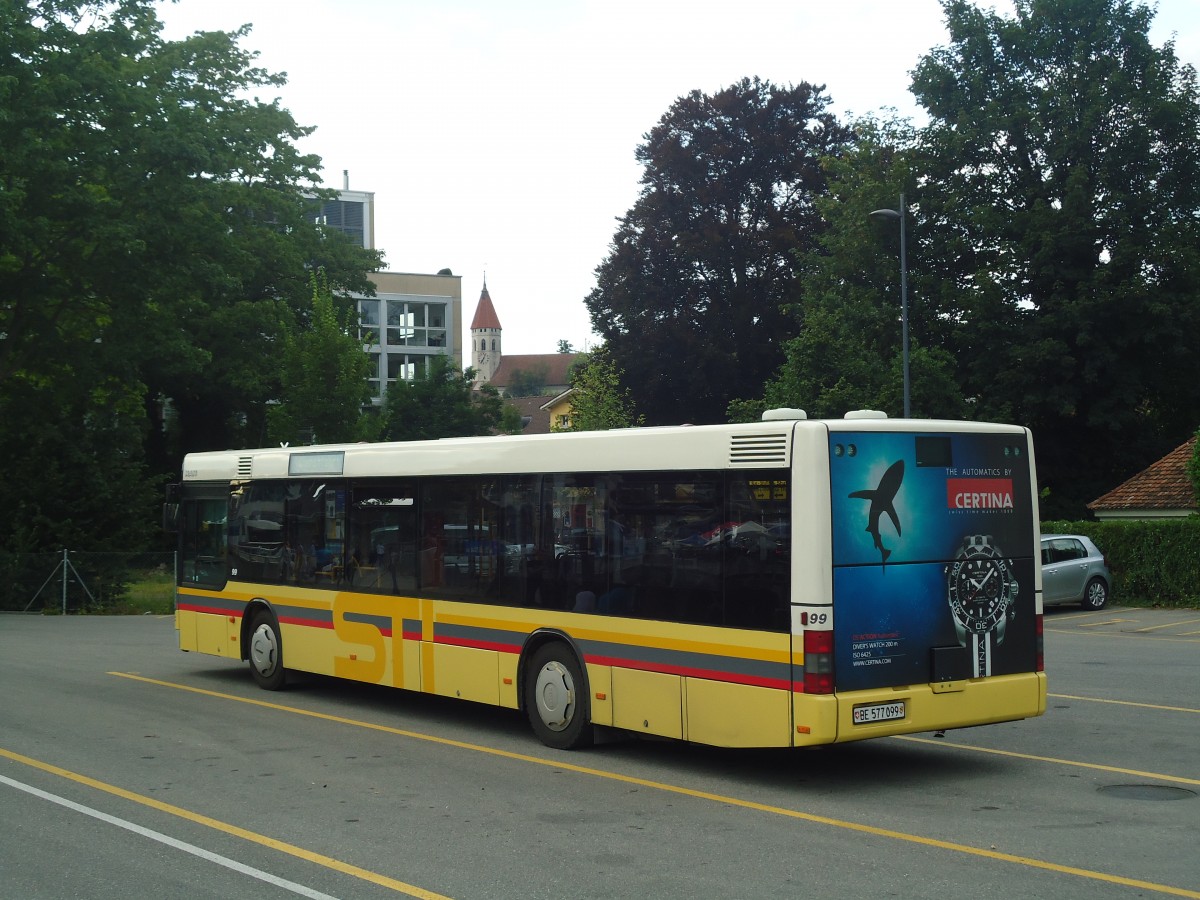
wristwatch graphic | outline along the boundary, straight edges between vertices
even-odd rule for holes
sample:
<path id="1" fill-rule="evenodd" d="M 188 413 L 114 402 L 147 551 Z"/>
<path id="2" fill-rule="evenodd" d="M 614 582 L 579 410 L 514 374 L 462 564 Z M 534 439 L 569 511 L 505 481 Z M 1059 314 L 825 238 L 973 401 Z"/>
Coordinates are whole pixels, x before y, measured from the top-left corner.
<path id="1" fill-rule="evenodd" d="M 948 599 L 960 645 L 971 648 L 973 677 L 992 675 L 991 654 L 994 635 L 996 647 L 1003 643 L 1008 619 L 1016 614 L 1013 605 L 1019 587 L 1007 560 L 1001 556 L 990 535 L 967 535 L 954 562 L 948 568 Z"/>

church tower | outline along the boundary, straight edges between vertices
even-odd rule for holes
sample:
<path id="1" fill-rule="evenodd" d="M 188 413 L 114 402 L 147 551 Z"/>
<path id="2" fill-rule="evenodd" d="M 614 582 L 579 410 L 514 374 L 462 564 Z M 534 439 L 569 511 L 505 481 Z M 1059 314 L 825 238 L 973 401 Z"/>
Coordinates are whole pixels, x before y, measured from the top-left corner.
<path id="1" fill-rule="evenodd" d="M 487 288 L 485 275 L 482 291 L 475 314 L 470 327 L 471 339 L 470 365 L 476 369 L 476 385 L 489 382 L 499 366 L 501 355 L 501 333 L 502 329 Z"/>

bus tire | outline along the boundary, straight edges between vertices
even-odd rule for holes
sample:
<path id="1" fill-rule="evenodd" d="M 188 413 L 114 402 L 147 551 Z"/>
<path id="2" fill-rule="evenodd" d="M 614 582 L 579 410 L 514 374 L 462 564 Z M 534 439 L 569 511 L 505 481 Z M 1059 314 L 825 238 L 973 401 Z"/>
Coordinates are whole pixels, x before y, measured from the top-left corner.
<path id="1" fill-rule="evenodd" d="M 258 685 L 264 689 L 273 691 L 282 689 L 286 682 L 286 672 L 283 665 L 282 643 L 279 627 L 273 615 L 266 611 L 260 611 L 253 618 L 250 626 L 247 653 L 251 673 Z"/>
<path id="2" fill-rule="evenodd" d="M 552 642 L 542 646 L 535 651 L 528 664 L 524 681 L 524 704 L 533 732 L 547 746 L 555 749 L 568 750 L 590 745 L 594 738 L 593 728 L 589 720 L 588 697 L 586 681 L 579 662 L 572 650 L 562 642 Z"/>

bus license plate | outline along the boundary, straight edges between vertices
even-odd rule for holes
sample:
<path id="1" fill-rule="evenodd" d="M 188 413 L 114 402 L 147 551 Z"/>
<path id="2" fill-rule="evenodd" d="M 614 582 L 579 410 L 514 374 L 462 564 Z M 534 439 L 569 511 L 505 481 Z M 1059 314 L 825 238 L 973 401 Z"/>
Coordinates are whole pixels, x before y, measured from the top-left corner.
<path id="1" fill-rule="evenodd" d="M 903 719 L 905 715 L 905 702 L 896 702 L 873 704 L 853 707 L 852 720 L 855 725 Z"/>

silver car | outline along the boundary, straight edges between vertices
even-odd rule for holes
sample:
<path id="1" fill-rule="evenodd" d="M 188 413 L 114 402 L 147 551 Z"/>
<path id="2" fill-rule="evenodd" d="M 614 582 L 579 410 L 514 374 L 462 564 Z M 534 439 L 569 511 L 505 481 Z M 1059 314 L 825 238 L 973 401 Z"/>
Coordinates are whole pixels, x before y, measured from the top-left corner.
<path id="1" fill-rule="evenodd" d="M 1112 575 L 1105 556 L 1088 537 L 1079 535 L 1044 534 L 1041 540 L 1041 548 L 1043 583 L 1043 605 L 1079 603 L 1085 610 L 1100 610 L 1107 604 L 1112 588 Z"/>

